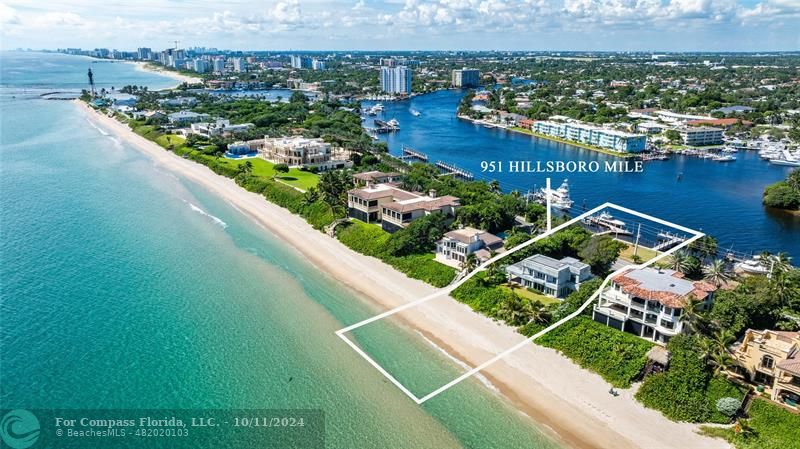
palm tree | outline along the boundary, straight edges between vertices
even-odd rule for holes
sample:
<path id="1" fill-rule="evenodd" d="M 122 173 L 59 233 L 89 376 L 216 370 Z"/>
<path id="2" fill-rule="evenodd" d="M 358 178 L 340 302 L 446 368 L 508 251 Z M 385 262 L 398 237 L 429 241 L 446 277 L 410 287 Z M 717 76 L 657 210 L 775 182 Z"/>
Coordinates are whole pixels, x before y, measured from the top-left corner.
<path id="1" fill-rule="evenodd" d="M 478 264 L 477 258 L 474 253 L 468 255 L 462 265 L 463 270 L 470 272 L 476 268 Z"/>
<path id="2" fill-rule="evenodd" d="M 687 300 L 683 310 L 682 321 L 690 333 L 700 333 L 704 328 L 703 317 L 701 314 L 700 309 L 703 307 L 704 303 L 692 295 Z"/>
<path id="3" fill-rule="evenodd" d="M 669 260 L 669 268 L 679 272 L 684 273 L 690 269 L 691 263 L 688 254 L 683 251 L 679 251 L 674 253 Z"/>
<path id="4" fill-rule="evenodd" d="M 495 193 L 496 194 L 500 192 L 500 185 L 498 181 L 496 180 L 492 180 L 489 184 L 489 188 L 491 193 Z"/>
<path id="5" fill-rule="evenodd" d="M 303 197 L 303 201 L 304 205 L 308 206 L 318 201 L 320 197 L 319 192 L 317 188 L 312 186 L 304 193 Z"/>
<path id="6" fill-rule="evenodd" d="M 548 322 L 550 318 L 550 314 L 545 305 L 540 300 L 533 301 L 527 300 L 522 305 L 522 310 L 527 319 L 527 323 L 532 323 L 543 324 Z"/>
<path id="7" fill-rule="evenodd" d="M 712 337 L 708 342 L 709 346 L 708 363 L 714 367 L 714 375 L 718 375 L 729 368 L 734 360 L 729 349 L 730 344 L 735 340 L 735 336 L 729 330 L 719 330 L 714 333 Z"/>
<path id="8" fill-rule="evenodd" d="M 720 259 L 716 259 L 704 267 L 703 268 L 704 279 L 712 283 L 718 288 L 730 281 L 732 278 L 724 261 Z"/>

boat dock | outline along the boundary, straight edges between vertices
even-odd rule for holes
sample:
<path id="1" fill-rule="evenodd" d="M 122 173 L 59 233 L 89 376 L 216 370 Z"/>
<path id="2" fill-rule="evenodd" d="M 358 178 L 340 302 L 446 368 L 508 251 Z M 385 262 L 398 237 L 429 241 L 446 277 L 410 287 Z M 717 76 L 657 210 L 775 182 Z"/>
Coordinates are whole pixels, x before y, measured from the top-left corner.
<path id="1" fill-rule="evenodd" d="M 658 238 L 663 240 L 656 245 L 652 249 L 659 252 L 667 250 L 685 241 L 685 237 L 680 236 L 676 235 L 667 232 L 665 233 L 659 233 Z"/>
<path id="2" fill-rule="evenodd" d="M 402 146 L 402 154 L 401 159 L 408 160 L 414 160 L 422 162 L 428 162 L 428 157 L 426 154 L 408 147 Z"/>
<path id="3" fill-rule="evenodd" d="M 474 175 L 470 172 L 454 165 L 441 161 L 437 161 L 434 165 L 447 175 L 451 175 L 457 178 L 465 180 L 470 181 L 474 180 Z"/>

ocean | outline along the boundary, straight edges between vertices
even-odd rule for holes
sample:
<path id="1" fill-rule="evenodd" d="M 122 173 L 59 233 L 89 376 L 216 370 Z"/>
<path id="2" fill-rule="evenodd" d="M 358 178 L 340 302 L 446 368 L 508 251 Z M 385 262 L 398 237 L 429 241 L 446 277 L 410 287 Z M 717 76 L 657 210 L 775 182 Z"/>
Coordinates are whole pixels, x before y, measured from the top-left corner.
<path id="1" fill-rule="evenodd" d="M 0 52 L 0 259 L 0 408 L 53 409 L 312 409 L 324 412 L 326 448 L 561 448 L 532 421 L 473 378 L 419 407 L 335 336 L 334 331 L 379 312 L 304 260 L 302 256 L 220 198 L 184 178 L 155 166 L 147 157 L 88 122 L 71 102 L 40 99 L 42 93 L 83 88 L 87 68 L 92 66 L 98 86 L 146 85 L 153 89 L 177 84 L 171 80 L 122 63 L 94 63 L 88 58 L 53 54 Z M 402 355 L 412 347 L 422 354 L 406 379 L 455 376 L 463 370 L 411 330 L 396 325 L 372 332 L 383 360 Z"/>

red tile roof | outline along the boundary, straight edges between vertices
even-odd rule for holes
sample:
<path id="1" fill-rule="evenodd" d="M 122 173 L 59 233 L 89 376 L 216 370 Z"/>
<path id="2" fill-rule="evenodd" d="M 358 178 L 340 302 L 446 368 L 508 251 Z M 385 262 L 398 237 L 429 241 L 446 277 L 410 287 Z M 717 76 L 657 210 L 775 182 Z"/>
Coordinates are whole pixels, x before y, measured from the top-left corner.
<path id="1" fill-rule="evenodd" d="M 710 293 L 716 290 L 716 287 L 704 281 L 692 282 L 694 289 L 686 295 L 680 295 L 676 293 L 667 291 L 650 290 L 640 286 L 641 281 L 625 276 L 634 270 L 628 270 L 614 277 L 613 281 L 621 287 L 624 292 L 630 295 L 649 300 L 654 300 L 666 306 L 674 308 L 684 308 L 689 297 L 692 296 L 701 301 L 706 299 Z M 679 279 L 684 276 L 680 273 L 676 272 L 671 275 Z"/>

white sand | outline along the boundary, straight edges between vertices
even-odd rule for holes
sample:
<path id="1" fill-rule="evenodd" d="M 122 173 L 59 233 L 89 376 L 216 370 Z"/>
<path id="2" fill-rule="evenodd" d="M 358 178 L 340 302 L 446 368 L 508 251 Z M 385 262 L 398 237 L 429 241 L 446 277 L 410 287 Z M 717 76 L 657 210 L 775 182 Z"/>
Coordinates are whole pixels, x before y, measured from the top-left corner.
<path id="1" fill-rule="evenodd" d="M 156 73 L 180 82 L 173 87 L 176 87 L 180 84 L 185 82 L 189 84 L 195 84 L 203 82 L 202 78 L 190 76 L 173 71 L 160 68 L 155 68 L 142 61 L 126 61 L 135 65 L 138 70 Z"/>
<path id="2" fill-rule="evenodd" d="M 618 398 L 607 394 L 610 386 L 597 375 L 582 369 L 554 351 L 531 344 L 486 369 L 483 373 L 518 409 L 529 415 L 569 446 L 582 448 L 705 449 L 730 448 L 726 442 L 696 434 L 697 425 L 670 422 L 657 412 L 643 407 L 633 399 L 634 390 L 621 390 Z M 318 268 L 368 299 L 388 308 L 423 297 L 435 291 L 433 287 L 408 277 L 376 259 L 356 253 L 332 238 L 314 229 L 301 218 L 236 185 L 233 180 L 217 175 L 204 166 L 177 156 L 134 133 L 126 126 L 79 103 L 84 111 L 94 122 L 148 155 L 157 163 L 202 185 L 227 200 L 301 253 Z M 400 318 L 455 357 L 474 367 L 524 338 L 512 329 L 471 311 L 468 307 L 447 297 L 440 297 L 404 312 Z"/>

